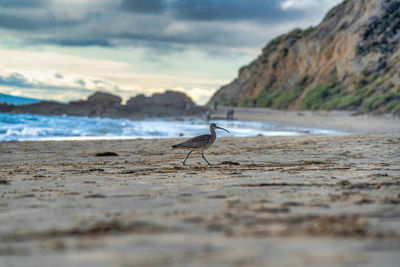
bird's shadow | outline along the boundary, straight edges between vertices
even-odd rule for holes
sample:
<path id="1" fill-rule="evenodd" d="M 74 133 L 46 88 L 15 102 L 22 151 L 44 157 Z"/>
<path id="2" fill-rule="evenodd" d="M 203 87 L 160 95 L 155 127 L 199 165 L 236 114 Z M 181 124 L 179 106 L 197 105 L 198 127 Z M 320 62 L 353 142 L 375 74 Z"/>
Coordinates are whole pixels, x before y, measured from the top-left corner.
<path id="1" fill-rule="evenodd" d="M 217 168 L 221 166 L 230 165 L 239 166 L 240 164 L 239 162 L 231 161 L 223 161 L 221 162 L 216 164 L 204 165 L 199 164 L 194 165 L 194 164 L 179 165 L 175 165 L 173 168 L 176 170 L 194 169 L 197 170 L 204 170 L 210 168 Z"/>

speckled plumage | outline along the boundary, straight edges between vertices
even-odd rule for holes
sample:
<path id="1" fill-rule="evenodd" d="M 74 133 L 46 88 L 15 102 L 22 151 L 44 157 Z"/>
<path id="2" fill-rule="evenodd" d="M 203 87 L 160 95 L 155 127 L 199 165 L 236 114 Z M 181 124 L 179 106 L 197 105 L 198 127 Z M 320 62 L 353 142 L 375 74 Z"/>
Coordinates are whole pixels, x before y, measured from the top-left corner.
<path id="1" fill-rule="evenodd" d="M 181 143 L 172 146 L 173 149 L 186 149 L 190 150 L 182 164 L 185 165 L 185 163 L 190 154 L 194 151 L 201 151 L 203 159 L 209 164 L 207 165 L 211 165 L 204 156 L 203 152 L 207 149 L 215 142 L 216 138 L 216 134 L 215 129 L 221 129 L 227 131 L 229 134 L 229 131 L 223 128 L 219 127 L 214 123 L 210 123 L 210 134 L 206 134 L 194 137 Z"/>
<path id="2" fill-rule="evenodd" d="M 197 136 L 183 142 L 179 144 L 173 146 L 174 149 L 184 148 L 185 149 L 201 150 L 203 151 L 205 150 L 213 144 L 216 138 L 216 136 L 212 136 L 211 134 L 206 134 L 198 136 Z"/>

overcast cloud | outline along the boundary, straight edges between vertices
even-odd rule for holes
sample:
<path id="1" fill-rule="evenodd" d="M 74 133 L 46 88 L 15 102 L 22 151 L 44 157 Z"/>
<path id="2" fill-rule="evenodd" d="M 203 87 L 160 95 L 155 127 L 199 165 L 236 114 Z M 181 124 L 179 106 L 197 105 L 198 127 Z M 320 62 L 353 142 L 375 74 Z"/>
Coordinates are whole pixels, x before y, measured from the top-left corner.
<path id="1" fill-rule="evenodd" d="M 106 48 L 116 52 L 125 48 L 146 50 L 147 56 L 135 59 L 135 64 L 140 63 L 147 64 L 149 60 L 160 65 L 167 65 L 174 60 L 171 55 L 186 51 L 194 51 L 213 57 L 217 65 L 218 60 L 224 64 L 229 64 L 228 58 L 242 58 L 247 60 L 251 57 L 255 57 L 271 38 L 297 27 L 306 27 L 317 24 L 328 10 L 341 0 L 181 0 L 16 0 L 0 0 L 0 46 L 16 49 L 45 49 L 50 46 L 65 50 L 75 48 L 90 53 L 87 49 Z M 221 85 L 216 84 L 203 90 L 214 90 Z M 197 57 L 197 62 L 193 62 L 193 73 L 196 68 L 195 64 L 202 64 Z M 6 86 L 4 79 L 0 81 L 0 86 Z M 164 70 L 155 68 L 154 74 Z M 218 79 L 228 79 L 225 74 Z M 194 87 L 187 87 L 187 91 L 193 90 Z M 178 68 L 175 75 L 181 75 Z M 230 79 L 234 79 L 234 73 L 232 73 Z M 136 84 L 138 88 L 146 88 Z M 76 87 L 82 88 L 87 84 Z M 235 66 L 236 70 L 241 66 Z M 187 64 L 184 70 L 187 71 Z"/>
<path id="2" fill-rule="evenodd" d="M 51 0 L 1 0 L 0 28 L 23 39 L 27 42 L 33 44 L 52 44 L 64 46 L 104 46 L 108 47 L 114 45 L 151 45 L 151 43 L 162 43 L 166 45 L 173 45 L 224 46 L 229 45 L 235 47 L 262 46 L 261 41 L 269 38 L 268 30 L 280 24 L 305 25 L 314 24 L 321 19 L 321 14 L 339 0 L 323 0 L 319 1 L 309 0 L 207 0 L 196 1 L 190 0 L 125 0 L 119 1 L 109 0 L 97 1 L 93 0 L 77 1 Z M 248 28 L 264 26 L 264 32 L 259 32 L 257 36 L 251 31 L 242 26 L 244 22 L 248 24 Z"/>

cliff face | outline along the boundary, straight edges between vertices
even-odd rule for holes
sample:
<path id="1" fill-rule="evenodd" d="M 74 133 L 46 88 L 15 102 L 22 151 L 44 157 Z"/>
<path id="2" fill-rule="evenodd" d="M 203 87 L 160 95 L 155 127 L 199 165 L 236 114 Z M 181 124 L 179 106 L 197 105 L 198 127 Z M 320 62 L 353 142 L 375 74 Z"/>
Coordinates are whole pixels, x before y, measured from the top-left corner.
<path id="1" fill-rule="evenodd" d="M 240 69 L 238 78 L 229 84 L 219 89 L 211 99 L 210 103 L 217 101 L 224 105 L 269 107 L 283 109 L 346 109 L 353 110 L 391 112 L 400 115 L 400 0 L 347 0 L 331 10 L 317 27 L 304 30 L 297 29 L 273 40 L 262 50 L 262 54 L 254 61 L 247 66 Z"/>

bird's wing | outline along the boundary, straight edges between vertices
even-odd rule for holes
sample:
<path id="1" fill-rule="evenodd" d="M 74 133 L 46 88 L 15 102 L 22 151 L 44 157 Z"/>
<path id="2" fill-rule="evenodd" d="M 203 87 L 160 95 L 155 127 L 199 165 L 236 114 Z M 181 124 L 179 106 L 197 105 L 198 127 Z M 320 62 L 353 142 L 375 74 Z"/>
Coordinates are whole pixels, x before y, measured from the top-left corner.
<path id="1" fill-rule="evenodd" d="M 211 135 L 209 134 L 205 134 L 203 135 L 197 136 L 183 142 L 179 144 L 173 146 L 173 148 L 188 148 L 190 149 L 199 148 L 206 145 L 209 141 L 211 137 Z"/>

